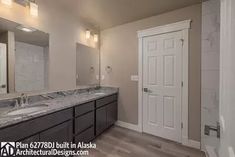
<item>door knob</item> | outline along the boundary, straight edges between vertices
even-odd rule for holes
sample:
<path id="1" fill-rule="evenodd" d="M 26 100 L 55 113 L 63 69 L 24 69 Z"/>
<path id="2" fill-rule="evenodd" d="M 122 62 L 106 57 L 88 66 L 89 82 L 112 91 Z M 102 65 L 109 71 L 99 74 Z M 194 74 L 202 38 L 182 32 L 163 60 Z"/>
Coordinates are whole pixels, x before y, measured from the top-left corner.
<path id="1" fill-rule="evenodd" d="M 143 91 L 147 93 L 151 93 L 152 91 L 147 88 L 143 88 Z"/>
<path id="2" fill-rule="evenodd" d="M 6 88 L 6 85 L 1 85 L 0 88 Z"/>

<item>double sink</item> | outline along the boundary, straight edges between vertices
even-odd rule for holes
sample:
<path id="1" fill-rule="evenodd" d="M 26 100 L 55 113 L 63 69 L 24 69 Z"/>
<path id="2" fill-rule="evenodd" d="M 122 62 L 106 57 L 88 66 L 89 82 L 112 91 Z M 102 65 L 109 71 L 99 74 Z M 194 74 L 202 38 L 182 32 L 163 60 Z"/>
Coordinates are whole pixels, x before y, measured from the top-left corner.
<path id="1" fill-rule="evenodd" d="M 45 110 L 49 107 L 50 104 L 48 103 L 42 103 L 38 102 L 34 104 L 29 104 L 27 99 L 27 103 L 23 103 L 23 105 L 21 100 L 21 105 L 17 105 L 8 111 L 2 114 L 1 117 L 11 117 L 23 115 L 27 114 L 31 114 L 39 112 Z M 96 96 L 100 96 L 105 95 L 105 93 L 98 90 L 97 91 L 89 92 L 85 94 L 91 94 Z M 71 96 L 76 94 L 69 94 L 65 92 L 63 92 L 63 97 Z M 50 97 L 43 95 L 40 96 L 49 99 L 57 99 L 57 97 Z M 20 99 L 22 99 L 21 97 Z M 16 103 L 18 103 L 17 101 Z"/>

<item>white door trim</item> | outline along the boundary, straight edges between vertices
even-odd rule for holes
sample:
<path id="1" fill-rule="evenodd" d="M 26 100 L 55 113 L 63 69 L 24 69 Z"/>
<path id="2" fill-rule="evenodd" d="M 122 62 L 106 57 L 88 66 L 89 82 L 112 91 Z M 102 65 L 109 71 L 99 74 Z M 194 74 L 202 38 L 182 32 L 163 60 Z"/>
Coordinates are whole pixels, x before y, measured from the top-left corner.
<path id="1" fill-rule="evenodd" d="M 234 0 L 220 0 L 220 12 L 221 10 L 220 21 L 221 26 L 220 29 L 220 98 L 219 96 L 220 101 L 219 105 L 220 115 L 221 134 L 219 150 L 219 156 L 222 157 L 226 156 L 227 157 L 235 157 L 234 143 L 232 143 L 234 140 L 234 113 L 233 114 L 234 108 L 234 87 L 235 89 L 234 82 L 234 49 L 235 33 L 234 29 L 235 23 L 234 19 L 235 17 L 235 4 Z"/>
<path id="2" fill-rule="evenodd" d="M 0 85 L 5 85 L 6 87 L 4 88 L 0 88 L 0 94 L 5 94 L 7 93 L 7 64 L 6 66 L 7 55 L 6 44 L 2 43 L 0 43 L 0 52 L 2 49 L 2 53 L 1 57 L 3 57 L 2 59 L 4 60 L 0 61 L 0 65 L 1 63 L 0 68 L 1 68 L 0 71 L 4 73 L 6 75 L 1 75 L 1 72 L 0 75 Z"/>
<path id="3" fill-rule="evenodd" d="M 183 80 L 182 99 L 182 116 L 181 120 L 183 125 L 182 134 L 182 144 L 185 145 L 189 145 L 188 132 L 188 67 L 189 39 L 189 30 L 191 27 L 191 20 L 187 20 L 179 22 L 170 24 L 156 27 L 144 30 L 138 31 L 139 48 L 138 57 L 138 73 L 139 77 L 138 88 L 138 127 L 141 133 L 142 132 L 143 132 L 143 84 L 143 38 L 149 36 L 167 33 L 178 31 L 182 31 L 183 33 L 183 38 L 184 42 L 183 49 L 183 71 L 183 77 L 182 75 Z"/>

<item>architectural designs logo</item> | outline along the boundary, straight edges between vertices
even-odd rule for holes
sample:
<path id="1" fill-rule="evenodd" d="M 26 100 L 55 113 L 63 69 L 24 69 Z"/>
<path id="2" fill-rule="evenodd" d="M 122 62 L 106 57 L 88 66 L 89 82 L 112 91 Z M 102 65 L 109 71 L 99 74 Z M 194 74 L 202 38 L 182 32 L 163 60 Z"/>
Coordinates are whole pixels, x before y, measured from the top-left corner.
<path id="1" fill-rule="evenodd" d="M 0 147 L 1 145 L 0 150 L 0 156 L 3 157 L 15 156 L 15 142 L 1 142 L 0 145 L 1 143 Z"/>

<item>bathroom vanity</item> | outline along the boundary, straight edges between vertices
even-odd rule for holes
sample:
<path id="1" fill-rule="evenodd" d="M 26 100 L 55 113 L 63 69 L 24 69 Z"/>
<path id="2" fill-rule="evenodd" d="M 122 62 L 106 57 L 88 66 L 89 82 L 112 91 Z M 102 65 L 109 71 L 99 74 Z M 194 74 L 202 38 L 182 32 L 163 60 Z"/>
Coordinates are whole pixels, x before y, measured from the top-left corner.
<path id="1" fill-rule="evenodd" d="M 74 142 L 76 143 L 80 141 L 87 142 L 92 140 L 102 133 L 108 128 L 114 124 L 117 119 L 117 104 L 118 88 L 101 87 L 98 89 L 89 85 L 100 85 L 100 54 L 98 48 L 93 48 L 77 43 L 76 44 L 76 83 L 79 89 L 64 91 L 58 91 L 50 93 L 46 92 L 41 95 L 32 95 L 29 97 L 23 94 L 20 98 L 16 98 L 22 93 L 37 93 L 49 91 L 48 83 L 48 67 L 50 63 L 49 56 L 50 44 L 49 42 L 50 34 L 31 27 L 32 33 L 24 32 L 24 26 L 18 23 L 6 19 L 0 18 L 0 63 L 0 75 L 0 141 L 21 141 L 26 143 L 34 141 L 57 142 Z M 13 99 L 1 100 L 4 98 L 9 96 Z"/>
<path id="2" fill-rule="evenodd" d="M 101 134 L 115 123 L 117 119 L 117 105 L 118 89 L 114 88 L 104 88 L 99 90 L 92 90 L 88 92 L 84 91 L 74 94 L 53 99 L 34 102 L 30 107 L 35 105 L 42 104 L 47 104 L 48 106 L 39 111 L 27 114 L 22 113 L 19 115 L 10 116 L 5 113 L 0 115 L 0 141 L 21 141 L 25 143 L 40 141 L 45 142 L 76 142 L 74 143 L 83 142 L 87 142 L 91 141 Z"/>

